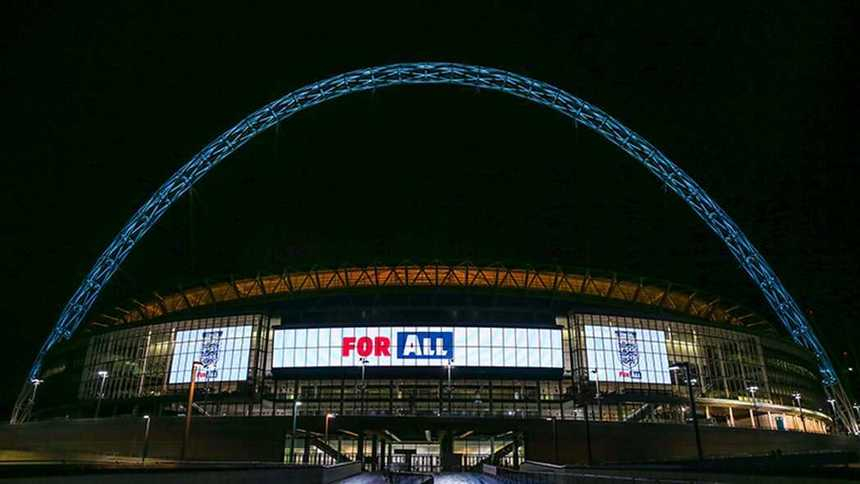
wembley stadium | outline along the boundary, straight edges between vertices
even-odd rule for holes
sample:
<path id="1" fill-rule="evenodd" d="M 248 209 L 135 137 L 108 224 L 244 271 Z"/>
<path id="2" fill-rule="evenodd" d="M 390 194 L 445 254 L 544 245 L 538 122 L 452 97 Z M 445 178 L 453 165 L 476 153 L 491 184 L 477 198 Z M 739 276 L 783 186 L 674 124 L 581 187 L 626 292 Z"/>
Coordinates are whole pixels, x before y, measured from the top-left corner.
<path id="1" fill-rule="evenodd" d="M 113 433 L 135 436 L 89 442 L 88 446 L 128 447 L 134 455 L 143 441 L 141 418 L 154 421 L 150 455 L 186 454 L 215 459 L 243 457 L 301 463 L 325 463 L 362 458 L 382 467 L 387 462 L 429 471 L 493 461 L 515 465 L 527 456 L 546 461 L 624 460 L 618 448 L 639 446 L 628 455 L 646 461 L 653 439 L 663 440 L 660 455 L 694 455 L 696 451 L 690 424 L 695 420 L 699 444 L 712 456 L 770 443 L 754 433 L 800 436 L 833 432 L 833 419 L 818 375 L 816 355 L 792 342 L 764 317 L 720 297 L 672 283 L 584 272 L 434 264 L 362 267 L 294 272 L 228 280 L 137 298 L 93 318 L 70 340 L 56 345 L 46 357 L 28 428 L 42 423 L 56 436 L 66 431 L 80 442 L 83 425 L 110 421 Z M 189 437 L 178 431 L 188 413 L 196 419 Z M 818 440 L 794 440 L 798 445 L 815 446 Z M 627 437 L 609 438 L 616 431 Z"/>
<path id="2" fill-rule="evenodd" d="M 500 69 L 452 63 L 407 63 L 359 69 L 303 86 L 265 105 L 213 140 L 178 170 L 145 201 L 103 251 L 63 309 L 35 359 L 0 439 L 4 447 L 55 456 L 106 455 L 188 461 L 231 461 L 326 465 L 350 461 L 369 468 L 437 472 L 496 464 L 516 468 L 524 461 L 563 464 L 655 463 L 777 453 L 846 452 L 856 461 L 859 408 L 842 386 L 832 362 L 800 308 L 762 256 L 727 213 L 685 172 L 644 138 L 598 108 L 552 85 Z M 134 247 L 174 203 L 208 172 L 252 138 L 301 111 L 343 96 L 392 86 L 451 85 L 504 93 L 546 107 L 593 131 L 629 155 L 683 201 L 717 237 L 764 297 L 774 321 L 718 295 L 668 282 L 587 271 L 444 263 L 381 265 L 279 272 L 151 292 L 127 301 L 100 301 L 100 312 L 93 306 Z"/>

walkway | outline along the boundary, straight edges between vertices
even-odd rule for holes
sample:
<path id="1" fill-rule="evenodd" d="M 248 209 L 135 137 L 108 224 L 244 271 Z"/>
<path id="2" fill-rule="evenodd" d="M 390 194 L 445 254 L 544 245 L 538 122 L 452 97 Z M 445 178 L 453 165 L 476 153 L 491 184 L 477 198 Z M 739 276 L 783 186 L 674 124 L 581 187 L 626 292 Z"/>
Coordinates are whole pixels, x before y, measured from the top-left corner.
<path id="1" fill-rule="evenodd" d="M 493 477 L 478 473 L 443 473 L 434 475 L 434 484 L 499 484 L 502 482 Z M 362 473 L 340 481 L 338 484 L 387 484 L 382 474 L 376 473 Z"/>

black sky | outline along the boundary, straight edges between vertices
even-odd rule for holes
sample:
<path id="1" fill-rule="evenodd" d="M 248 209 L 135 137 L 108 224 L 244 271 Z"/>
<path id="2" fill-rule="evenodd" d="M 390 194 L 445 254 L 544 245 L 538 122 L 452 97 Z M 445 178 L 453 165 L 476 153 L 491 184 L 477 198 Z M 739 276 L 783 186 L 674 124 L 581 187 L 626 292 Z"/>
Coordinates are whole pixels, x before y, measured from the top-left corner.
<path id="1" fill-rule="evenodd" d="M 580 2 L 563 8 L 559 2 L 456 4 L 444 7 L 422 2 L 399 2 L 386 7 L 325 5 L 315 10 L 284 1 L 281 10 L 183 2 L 108 2 L 92 5 L 20 1 L 3 15 L 0 99 L 2 106 L 3 220 L 0 236 L 0 269 L 5 277 L 0 346 L 4 367 L 0 411 L 5 414 L 37 350 L 75 286 L 133 211 L 177 168 L 215 136 L 264 103 L 312 81 L 355 68 L 404 61 L 457 61 L 503 68 L 547 81 L 599 106 L 647 138 L 685 169 L 731 214 L 772 265 L 803 309 L 813 311 L 815 328 L 838 362 L 857 365 L 860 232 L 857 227 L 857 8 L 854 2 L 774 2 L 770 5 L 620 2 L 609 10 Z M 759 295 L 721 245 L 683 204 L 631 159 L 590 132 L 549 111 L 502 95 L 455 88 L 412 87 L 352 96 L 307 111 L 254 140 L 212 172 L 141 243 L 107 289 L 101 303 L 108 307 L 130 297 L 221 276 L 316 266 L 438 260 L 594 268 L 674 280 L 730 297 L 767 312 Z"/>

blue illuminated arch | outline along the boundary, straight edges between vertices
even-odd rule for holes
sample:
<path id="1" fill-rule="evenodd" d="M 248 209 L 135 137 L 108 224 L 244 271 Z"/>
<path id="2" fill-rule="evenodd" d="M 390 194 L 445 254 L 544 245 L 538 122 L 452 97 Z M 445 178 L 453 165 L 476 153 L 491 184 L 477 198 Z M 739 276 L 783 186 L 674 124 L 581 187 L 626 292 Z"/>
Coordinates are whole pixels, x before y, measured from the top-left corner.
<path id="1" fill-rule="evenodd" d="M 646 140 L 598 108 L 554 86 L 516 74 L 497 69 L 450 63 L 410 63 L 360 69 L 302 87 L 262 107 L 212 141 L 165 182 L 131 218 L 105 250 L 66 305 L 53 330 L 43 344 L 30 372 L 30 378 L 38 378 L 44 356 L 58 340 L 69 337 L 77 330 L 103 288 L 136 244 L 159 219 L 169 207 L 216 165 L 256 135 L 302 110 L 341 96 L 389 86 L 438 84 L 466 86 L 507 93 L 553 109 L 592 129 L 637 160 L 681 198 L 725 244 L 744 270 L 759 288 L 778 318 L 796 341 L 816 353 L 825 388 L 840 401 L 840 418 L 847 427 L 857 431 L 856 423 L 830 360 L 799 308 L 765 260 L 736 224 L 707 194 L 695 181 Z M 18 405 L 12 421 L 20 417 Z"/>

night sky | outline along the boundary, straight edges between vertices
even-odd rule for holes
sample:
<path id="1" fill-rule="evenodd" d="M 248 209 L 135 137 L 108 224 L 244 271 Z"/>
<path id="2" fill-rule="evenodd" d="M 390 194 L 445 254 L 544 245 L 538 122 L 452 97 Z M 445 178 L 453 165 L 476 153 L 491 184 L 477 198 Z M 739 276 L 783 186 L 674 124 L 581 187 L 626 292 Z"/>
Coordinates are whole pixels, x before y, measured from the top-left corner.
<path id="1" fill-rule="evenodd" d="M 516 7 L 501 2 L 443 7 L 408 0 L 389 7 L 338 7 L 328 1 L 318 10 L 305 10 L 296 2 L 284 2 L 280 11 L 184 2 L 104 2 L 98 5 L 20 1 L 0 14 L 0 85 L 3 224 L 0 229 L 0 270 L 3 275 L 0 415 L 6 415 L 37 350 L 67 300 L 99 254 L 141 203 L 174 171 L 214 137 L 263 104 L 309 82 L 360 67 L 407 61 L 455 61 L 503 68 L 552 83 L 600 107 L 651 141 L 699 182 L 748 234 L 804 309 L 840 369 L 860 365 L 857 169 L 857 2 L 774 2 L 769 6 L 621 1 L 613 11 L 580 3 L 561 10 L 559 2 L 525 2 Z M 405 87 L 351 96 L 306 111 L 252 141 L 223 163 L 183 198 L 141 242 L 105 291 L 99 305 L 107 308 L 133 297 L 230 275 L 355 264 L 444 261 L 598 269 L 671 280 L 735 299 L 769 315 L 761 297 L 725 249 L 685 205 L 637 163 L 593 133 L 554 112 L 508 96 L 453 87 Z"/>

